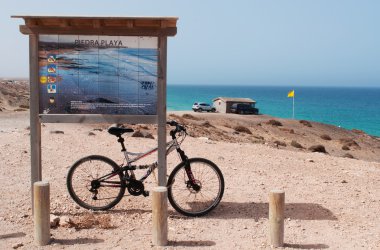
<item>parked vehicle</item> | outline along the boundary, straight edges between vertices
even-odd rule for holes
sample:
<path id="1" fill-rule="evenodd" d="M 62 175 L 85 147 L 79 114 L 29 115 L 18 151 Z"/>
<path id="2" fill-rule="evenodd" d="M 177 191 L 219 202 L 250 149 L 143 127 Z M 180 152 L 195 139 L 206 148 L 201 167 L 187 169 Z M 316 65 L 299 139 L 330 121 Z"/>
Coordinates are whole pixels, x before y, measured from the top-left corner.
<path id="1" fill-rule="evenodd" d="M 259 112 L 259 110 L 253 106 L 255 105 L 253 104 L 237 103 L 233 103 L 230 109 L 232 113 L 241 114 L 253 114 L 257 115 Z"/>
<path id="2" fill-rule="evenodd" d="M 209 104 L 201 102 L 195 102 L 192 107 L 193 111 L 196 112 L 201 112 L 205 111 L 210 112 L 214 112 L 216 111 L 215 107 L 214 107 Z"/>

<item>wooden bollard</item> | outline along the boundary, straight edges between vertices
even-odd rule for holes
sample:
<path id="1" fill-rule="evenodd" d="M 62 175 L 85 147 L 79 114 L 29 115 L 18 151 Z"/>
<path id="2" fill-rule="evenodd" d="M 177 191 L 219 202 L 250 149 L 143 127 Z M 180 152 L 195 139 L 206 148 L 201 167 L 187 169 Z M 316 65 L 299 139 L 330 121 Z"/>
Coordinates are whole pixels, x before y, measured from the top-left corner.
<path id="1" fill-rule="evenodd" d="M 50 240 L 50 192 L 49 183 L 44 181 L 34 182 L 33 188 L 34 186 L 34 229 L 35 243 L 39 246 L 49 245 Z"/>
<path id="2" fill-rule="evenodd" d="M 152 214 L 153 228 L 152 233 L 153 239 L 152 241 L 154 246 L 166 246 L 168 241 L 168 233 L 167 210 L 167 187 L 159 186 L 152 189 Z"/>
<path id="3" fill-rule="evenodd" d="M 273 190 L 270 192 L 269 199 L 269 216 L 270 244 L 275 247 L 282 247 L 284 244 L 284 219 L 285 197 L 285 192 L 280 190 Z"/>

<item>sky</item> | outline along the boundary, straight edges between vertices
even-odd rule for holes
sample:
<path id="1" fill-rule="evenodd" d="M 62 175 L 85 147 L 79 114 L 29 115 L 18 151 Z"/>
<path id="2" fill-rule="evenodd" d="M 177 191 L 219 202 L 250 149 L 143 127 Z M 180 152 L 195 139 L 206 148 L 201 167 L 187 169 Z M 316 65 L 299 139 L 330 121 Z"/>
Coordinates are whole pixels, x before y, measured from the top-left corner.
<path id="1" fill-rule="evenodd" d="M 43 1 L 0 0 L 0 27 L 1 37 L 0 56 L 0 77 L 29 77 L 28 54 L 28 37 L 20 33 L 18 26 L 23 23 L 23 19 L 11 19 L 10 15 L 55 15 L 118 16 L 174 16 L 179 18 L 177 25 L 178 29 L 177 36 L 168 38 L 168 84 L 238 85 L 317 86 L 371 86 L 380 87 L 380 0 L 238 0 L 234 1 L 212 0 L 133 0 L 91 1 L 87 0 Z"/>

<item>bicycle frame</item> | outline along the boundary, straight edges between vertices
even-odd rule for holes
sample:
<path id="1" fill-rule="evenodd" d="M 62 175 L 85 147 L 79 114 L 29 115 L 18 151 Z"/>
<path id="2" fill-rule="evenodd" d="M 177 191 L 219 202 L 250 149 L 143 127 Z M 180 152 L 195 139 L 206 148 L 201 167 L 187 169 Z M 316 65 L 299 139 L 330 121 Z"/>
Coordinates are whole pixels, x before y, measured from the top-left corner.
<path id="1" fill-rule="evenodd" d="M 143 153 L 136 153 L 128 152 L 125 148 L 125 151 L 123 150 L 125 161 L 126 159 L 126 164 L 123 168 L 122 166 L 122 171 L 127 171 L 129 170 L 132 176 L 135 177 L 134 174 L 133 170 L 140 169 L 148 169 L 147 173 L 142 177 L 138 180 L 143 182 L 158 166 L 157 162 L 151 163 L 153 164 L 143 165 L 130 165 L 133 163 L 151 154 L 156 152 L 158 149 L 158 147 L 155 148 L 151 149 Z M 182 151 L 178 142 L 176 138 L 166 143 L 166 155 L 170 154 L 174 149 Z M 136 157 L 132 158 L 129 157 L 133 155 L 136 155 Z"/>
<path id="2" fill-rule="evenodd" d="M 121 165 L 120 171 L 111 173 L 106 175 L 99 178 L 98 179 L 99 182 L 107 184 L 108 185 L 101 184 L 101 186 L 116 187 L 120 187 L 121 183 L 113 181 L 107 181 L 107 179 L 111 178 L 116 175 L 121 171 L 123 174 L 125 181 L 136 180 L 134 170 L 141 169 L 148 169 L 144 176 L 143 176 L 137 181 L 143 182 L 147 179 L 152 172 L 156 169 L 158 165 L 157 161 L 151 164 L 139 165 L 130 165 L 133 163 L 157 151 L 158 147 L 149 150 L 143 153 L 136 153 L 128 152 L 124 144 L 124 139 L 120 136 L 118 139 L 118 141 L 121 145 L 125 160 L 126 164 Z M 186 162 L 185 170 L 189 179 L 189 183 L 196 191 L 200 188 L 195 179 L 193 175 L 189 164 L 188 163 L 188 158 L 185 153 L 180 147 L 181 142 L 179 143 L 176 136 L 172 135 L 172 140 L 166 143 L 166 155 L 170 154 L 174 150 L 176 150 L 180 157 L 182 162 Z M 129 158 L 133 155 L 137 156 L 133 158 Z"/>

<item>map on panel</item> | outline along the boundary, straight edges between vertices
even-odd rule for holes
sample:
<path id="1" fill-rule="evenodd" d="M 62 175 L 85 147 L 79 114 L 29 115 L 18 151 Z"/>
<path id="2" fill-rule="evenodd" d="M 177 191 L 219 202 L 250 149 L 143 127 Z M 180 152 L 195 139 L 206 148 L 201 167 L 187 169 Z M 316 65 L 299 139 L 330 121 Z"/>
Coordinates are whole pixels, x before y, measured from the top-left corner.
<path id="1" fill-rule="evenodd" d="M 157 73 L 158 39 L 154 37 L 110 36 L 52 35 L 39 35 L 39 73 L 40 95 L 40 114 L 108 114 L 131 115 L 155 115 L 157 100 Z"/>

